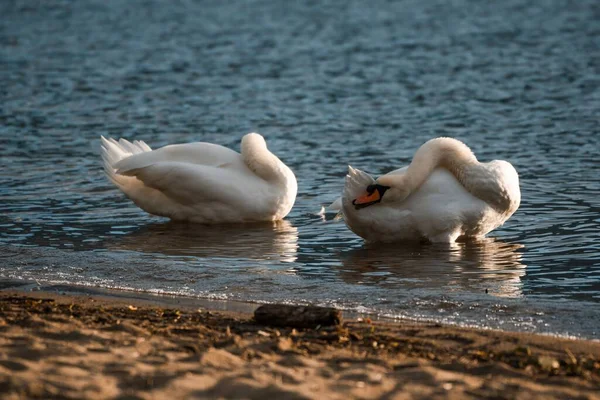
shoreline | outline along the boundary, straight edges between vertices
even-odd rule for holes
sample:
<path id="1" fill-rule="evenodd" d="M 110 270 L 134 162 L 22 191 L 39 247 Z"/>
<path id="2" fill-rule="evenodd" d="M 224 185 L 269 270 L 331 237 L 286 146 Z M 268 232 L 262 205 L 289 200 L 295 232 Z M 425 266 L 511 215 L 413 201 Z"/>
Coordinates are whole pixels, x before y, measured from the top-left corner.
<path id="1" fill-rule="evenodd" d="M 110 302 L 121 303 L 131 302 L 143 305 L 163 307 L 177 307 L 191 310 L 201 308 L 212 311 L 251 314 L 261 304 L 235 300 L 217 299 L 149 292 L 134 290 L 105 288 L 93 286 L 79 285 L 64 283 L 39 283 L 35 281 L 7 280 L 0 279 L 0 292 L 12 292 L 27 295 L 37 293 L 46 293 L 52 296 L 92 297 Z"/>
<path id="2" fill-rule="evenodd" d="M 256 324 L 249 312 L 201 308 L 185 305 L 161 305 L 144 299 L 116 298 L 94 294 L 63 295 L 46 291 L 26 292 L 22 290 L 0 290 L 0 390 L 10 399 L 43 397 L 92 398 L 123 396 L 138 398 L 266 398 L 375 398 L 386 396 L 393 398 L 467 398 L 500 397 L 554 398 L 577 397 L 595 399 L 600 397 L 600 343 L 588 340 L 405 321 L 373 321 L 368 318 L 347 319 L 341 325 L 304 329 L 282 328 Z"/>
<path id="3" fill-rule="evenodd" d="M 239 313 L 250 315 L 263 304 L 274 304 L 249 301 L 199 297 L 164 293 L 156 293 L 137 290 L 103 288 L 95 286 L 77 285 L 66 283 L 40 283 L 35 281 L 6 279 L 0 279 L 0 291 L 12 291 L 26 295 L 37 292 L 44 292 L 53 295 L 75 296 L 91 296 L 117 302 L 131 302 L 162 307 L 176 307 L 190 309 L 202 308 L 210 311 Z M 486 331 L 530 334 L 564 339 L 585 340 L 600 343 L 600 338 L 584 337 L 572 334 L 549 332 L 537 332 L 514 330 L 505 330 L 493 327 L 454 323 L 407 317 L 391 317 L 372 313 L 341 309 L 345 316 L 352 319 L 365 318 L 384 323 L 397 324 L 439 324 L 449 328 L 466 329 L 472 329 Z"/>

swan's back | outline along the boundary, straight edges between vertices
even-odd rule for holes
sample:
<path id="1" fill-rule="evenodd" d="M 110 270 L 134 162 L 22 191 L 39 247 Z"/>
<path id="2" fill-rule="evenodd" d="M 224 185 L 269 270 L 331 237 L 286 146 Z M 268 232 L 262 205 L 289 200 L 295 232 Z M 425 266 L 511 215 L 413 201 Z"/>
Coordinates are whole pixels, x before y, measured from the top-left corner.
<path id="1" fill-rule="evenodd" d="M 155 164 L 163 162 L 176 162 L 207 166 L 220 167 L 230 166 L 243 168 L 243 161 L 241 155 L 233 150 L 222 146 L 203 142 L 198 142 L 194 143 L 170 145 L 155 150 L 137 153 L 123 159 L 114 165 L 119 174 L 132 170 L 143 168 Z"/>

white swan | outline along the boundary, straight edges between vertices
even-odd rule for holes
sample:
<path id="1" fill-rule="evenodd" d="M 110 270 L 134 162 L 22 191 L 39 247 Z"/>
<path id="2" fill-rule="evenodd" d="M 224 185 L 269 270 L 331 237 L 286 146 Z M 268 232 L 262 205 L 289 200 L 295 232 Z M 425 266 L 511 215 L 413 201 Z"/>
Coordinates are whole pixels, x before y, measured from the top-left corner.
<path id="1" fill-rule="evenodd" d="M 459 237 L 481 237 L 504 223 L 520 206 L 520 191 L 518 174 L 511 164 L 505 161 L 497 160 L 482 164 L 464 143 L 452 138 L 436 138 L 425 143 L 416 152 L 410 165 L 391 172 L 375 180 L 369 175 L 350 166 L 342 197 L 332 204 L 329 208 L 341 210 L 347 225 L 356 234 L 371 242 L 392 242 L 404 240 L 426 239 L 432 242 L 453 242 Z"/>
<path id="2" fill-rule="evenodd" d="M 222 146 L 203 142 L 165 146 L 154 151 L 142 141 L 130 142 L 124 139 L 116 140 L 102 138 L 102 154 L 106 176 L 138 206 L 149 213 L 177 220 L 201 223 L 230 223 L 280 220 L 288 214 L 294 204 L 297 191 L 297 181 L 292 171 L 267 149 L 266 142 L 260 134 L 250 133 L 243 137 L 241 143 L 241 154 Z"/>

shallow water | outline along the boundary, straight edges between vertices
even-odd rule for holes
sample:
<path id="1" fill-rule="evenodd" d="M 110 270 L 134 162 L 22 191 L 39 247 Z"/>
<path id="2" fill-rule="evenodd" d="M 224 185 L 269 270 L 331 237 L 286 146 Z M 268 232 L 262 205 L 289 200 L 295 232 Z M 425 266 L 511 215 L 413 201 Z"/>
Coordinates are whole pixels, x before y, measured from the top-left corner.
<path id="1" fill-rule="evenodd" d="M 600 95 L 600 9 L 595 1 L 508 2 L 489 4 L 473 1 L 405 2 L 284 2 L 251 1 L 228 6 L 221 2 L 89 1 L 4 2 L 0 4 L 0 258 L 0 278 L 77 284 L 224 299 L 325 304 L 381 315 L 596 338 L 600 337 L 600 186 L 598 175 Z M 409 244 L 367 247 L 339 221 L 323 220 L 318 211 L 339 196 L 348 163 L 377 175 L 406 164 L 420 143 L 438 135 L 457 137 L 469 144 L 481 160 L 507 159 L 520 171 L 523 201 L 517 213 L 483 243 L 461 243 L 451 246 Z M 209 141 L 239 150 L 239 138 L 248 131 L 261 131 L 275 153 L 294 170 L 300 183 L 296 205 L 285 222 L 241 227 L 210 227 L 175 224 L 144 214 L 103 177 L 98 149 L 100 135 L 144 140 L 153 147 L 179 142 Z"/>

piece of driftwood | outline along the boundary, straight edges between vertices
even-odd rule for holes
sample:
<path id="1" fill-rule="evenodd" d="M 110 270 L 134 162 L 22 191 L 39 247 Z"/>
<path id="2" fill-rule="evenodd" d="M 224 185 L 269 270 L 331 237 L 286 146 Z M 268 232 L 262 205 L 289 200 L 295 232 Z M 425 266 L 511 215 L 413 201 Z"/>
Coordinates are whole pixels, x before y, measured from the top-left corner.
<path id="1" fill-rule="evenodd" d="M 264 325 L 285 327 L 306 328 L 314 328 L 318 326 L 328 326 L 342 324 L 342 312 L 333 308 L 313 306 L 299 306 L 275 304 L 267 304 L 261 306 L 254 311 L 254 318 L 256 322 Z"/>

